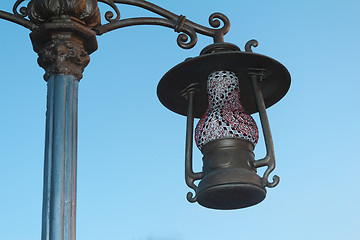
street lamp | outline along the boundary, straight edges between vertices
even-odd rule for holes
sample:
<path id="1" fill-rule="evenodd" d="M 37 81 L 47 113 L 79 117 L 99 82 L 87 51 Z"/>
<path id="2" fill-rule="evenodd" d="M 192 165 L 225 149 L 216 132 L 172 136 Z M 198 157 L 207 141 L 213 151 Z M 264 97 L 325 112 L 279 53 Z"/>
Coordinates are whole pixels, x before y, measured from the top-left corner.
<path id="1" fill-rule="evenodd" d="M 258 45 L 257 41 L 252 40 L 247 43 L 243 52 L 235 45 L 227 43 L 215 43 L 205 48 L 198 57 L 188 59 L 171 69 L 161 80 L 158 86 L 158 95 L 161 102 L 172 111 L 187 116 L 186 149 L 186 184 L 196 192 L 196 196 L 188 192 L 187 199 L 191 202 L 197 202 L 206 207 L 217 209 L 233 209 L 242 208 L 254 205 L 260 202 L 265 198 L 266 192 L 265 187 L 275 187 L 279 182 L 279 177 L 275 175 L 272 182 L 268 181 L 269 174 L 275 169 L 274 149 L 266 109 L 281 99 L 286 93 L 290 86 L 290 76 L 286 68 L 278 62 L 266 56 L 253 53 L 250 47 Z M 258 132 L 257 127 L 250 114 L 255 112 L 259 112 L 267 153 L 265 158 L 255 161 L 253 151 L 258 139 Z M 196 144 L 204 155 L 203 160 L 203 171 L 195 174 L 192 169 L 193 118 L 201 118 L 197 126 L 195 136 Z M 267 166 L 263 177 L 261 179 L 256 173 L 256 168 Z M 201 180 L 198 187 L 193 182 L 197 180 Z"/>
<path id="2" fill-rule="evenodd" d="M 0 11 L 0 18 L 19 24 L 31 30 L 30 36 L 34 50 L 39 55 L 38 62 L 45 71 L 44 78 L 47 82 L 48 93 L 47 98 L 45 156 L 44 177 L 42 239 L 75 239 L 77 143 L 77 105 L 78 83 L 86 66 L 90 60 L 89 55 L 97 50 L 96 35 L 101 35 L 116 29 L 137 25 L 159 25 L 174 29 L 178 34 L 177 43 L 181 48 L 188 49 L 196 46 L 198 33 L 213 38 L 214 43 L 204 48 L 199 56 L 187 59 L 170 70 L 159 82 L 157 93 L 162 105 L 175 112 L 187 116 L 185 162 L 185 183 L 194 190 L 195 194 L 188 192 L 187 199 L 191 202 L 197 202 L 203 206 L 215 209 L 236 209 L 254 205 L 262 201 L 266 195 L 266 187 L 275 187 L 280 179 L 275 175 L 272 182 L 267 181 L 275 166 L 274 149 L 266 109 L 280 100 L 290 88 L 290 76 L 286 68 L 274 59 L 252 52 L 252 47 L 256 47 L 258 43 L 253 39 L 245 45 L 245 51 L 241 51 L 236 45 L 224 42 L 224 35 L 229 31 L 230 23 L 227 17 L 220 13 L 214 13 L 209 18 L 210 28 L 195 23 L 149 2 L 140 0 L 16 0 L 12 13 Z M 116 3 L 140 7 L 156 14 L 161 17 L 145 17 L 122 19 Z M 255 160 L 253 151 L 259 136 L 257 127 L 250 114 L 259 112 L 267 153 L 263 159 Z M 194 118 L 201 118 L 195 130 L 195 142 L 204 155 L 202 172 L 195 173 L 192 169 L 192 156 L 194 128 Z M 107 23 L 102 23 L 98 2 L 108 4 L 114 10 L 104 13 Z M 262 178 L 256 174 L 257 167 L 267 167 Z M 198 186 L 194 183 L 200 179 Z"/>

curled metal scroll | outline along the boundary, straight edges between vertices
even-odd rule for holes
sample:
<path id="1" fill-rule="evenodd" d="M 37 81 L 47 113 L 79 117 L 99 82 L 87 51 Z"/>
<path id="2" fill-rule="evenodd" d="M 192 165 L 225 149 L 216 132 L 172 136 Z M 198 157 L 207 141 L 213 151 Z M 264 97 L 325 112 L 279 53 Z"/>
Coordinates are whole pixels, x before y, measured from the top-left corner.
<path id="1" fill-rule="evenodd" d="M 197 42 L 197 38 L 196 33 L 195 31 L 190 31 L 186 33 L 187 34 L 182 33 L 178 35 L 177 39 L 177 43 L 180 47 L 185 49 L 189 49 L 195 46 Z M 190 36 L 190 41 L 188 41 L 188 36 Z"/>
<path id="2" fill-rule="evenodd" d="M 187 49 L 194 47 L 197 42 L 197 33 L 208 36 L 213 37 L 214 42 L 223 42 L 223 36 L 229 31 L 230 25 L 230 21 L 224 14 L 218 13 L 213 13 L 209 18 L 209 23 L 212 28 L 209 28 L 195 23 L 186 19 L 186 17 L 181 15 L 177 15 L 154 4 L 143 0 L 99 0 L 99 1 L 107 4 L 113 8 L 117 15 L 113 18 L 114 14 L 110 11 L 105 14 L 105 18 L 108 22 L 108 23 L 97 26 L 93 29 L 99 36 L 107 32 L 117 29 L 129 26 L 142 25 L 158 25 L 168 27 L 174 29 L 174 31 L 179 33 L 177 40 L 178 45 L 182 48 Z M 161 16 L 162 17 L 144 17 L 124 19 L 120 19 L 120 12 L 115 4 L 123 4 L 130 5 L 142 8 Z M 223 27 L 219 28 L 222 21 Z"/>
<path id="3" fill-rule="evenodd" d="M 230 21 L 224 14 L 220 13 L 213 13 L 209 18 L 209 24 L 214 28 L 218 28 L 218 29 L 215 30 L 214 39 L 215 42 L 223 42 L 223 36 L 229 31 L 230 27 Z M 223 27 L 219 28 L 220 27 L 221 24 L 220 20 L 224 23 Z"/>
<path id="4" fill-rule="evenodd" d="M 14 5 L 13 8 L 13 12 L 16 16 L 26 18 L 24 17 L 28 16 L 28 12 L 27 7 L 20 7 L 20 10 L 19 8 L 20 4 L 24 2 L 26 0 L 17 0 Z"/>
<path id="5" fill-rule="evenodd" d="M 113 8 L 116 14 L 116 16 L 114 19 L 114 13 L 111 11 L 107 11 L 105 14 L 105 19 L 110 23 L 116 21 L 120 19 L 120 12 L 118 8 L 115 4 L 113 0 L 98 0 L 98 2 L 101 2 L 106 4 Z"/>
<path id="6" fill-rule="evenodd" d="M 257 40 L 253 39 L 251 40 L 250 40 L 246 43 L 245 47 L 245 51 L 248 52 L 253 52 L 252 49 L 252 47 L 257 47 L 259 43 L 258 42 Z"/>
<path id="7" fill-rule="evenodd" d="M 270 167 L 268 164 L 268 167 L 265 172 L 262 179 L 263 183 L 263 186 L 270 187 L 268 188 L 273 188 L 273 187 L 277 186 L 280 180 L 279 176 L 275 175 L 273 177 L 273 182 L 270 182 L 268 181 L 270 173 L 275 169 L 275 165 L 271 165 Z"/>
<path id="8" fill-rule="evenodd" d="M 186 17 L 182 15 L 180 15 L 175 24 L 174 27 L 173 26 L 175 32 L 180 33 L 177 38 L 177 44 L 181 47 L 185 49 L 187 49 L 191 48 L 195 45 L 197 41 L 197 37 L 196 33 L 193 29 L 186 27 L 184 27 L 186 21 Z M 188 40 L 190 36 L 190 41 L 188 41 Z M 183 33 L 180 32 L 185 32 Z"/>

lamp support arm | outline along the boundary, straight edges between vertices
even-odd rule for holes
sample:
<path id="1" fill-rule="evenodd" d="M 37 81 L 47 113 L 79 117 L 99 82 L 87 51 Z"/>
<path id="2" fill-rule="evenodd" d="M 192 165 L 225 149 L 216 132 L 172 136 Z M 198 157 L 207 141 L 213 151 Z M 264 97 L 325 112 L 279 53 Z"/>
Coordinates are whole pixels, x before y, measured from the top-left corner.
<path id="1" fill-rule="evenodd" d="M 185 16 L 175 14 L 152 3 L 142 0 L 97 0 L 100 2 L 106 3 L 114 9 L 116 15 L 114 18 L 114 13 L 110 11 L 105 13 L 105 18 L 109 23 L 98 25 L 93 30 L 99 35 L 100 35 L 113 30 L 125 27 L 139 25 L 158 25 L 173 28 L 175 32 L 180 33 L 177 40 L 179 46 L 185 49 L 193 48 L 197 41 L 197 33 L 208 36 L 213 37 L 214 42 L 223 42 L 223 36 L 230 30 L 230 21 L 224 14 L 218 13 L 213 13 L 209 18 L 209 24 L 214 28 L 209 28 L 193 22 L 189 20 L 187 20 Z M 161 16 L 163 18 L 152 17 L 120 19 L 120 12 L 115 3 L 136 6 L 147 10 Z M 223 26 L 219 28 L 221 24 L 219 20 L 223 21 Z M 190 42 L 188 40 L 190 36 Z"/>
<path id="2" fill-rule="evenodd" d="M 261 87 L 258 81 L 262 81 L 263 75 L 261 70 L 258 72 L 251 72 L 250 74 L 253 87 L 256 104 L 258 109 L 264 137 L 265 141 L 266 151 L 266 156 L 260 160 L 256 160 L 254 164 L 256 168 L 267 166 L 267 168 L 262 179 L 264 187 L 275 187 L 279 182 L 280 178 L 276 175 L 273 177 L 273 181 L 271 184 L 268 180 L 269 175 L 275 168 L 275 158 L 273 141 L 272 137 L 269 123 L 266 111 L 266 108 L 262 93 Z"/>
<path id="3" fill-rule="evenodd" d="M 192 162 L 193 148 L 193 138 L 194 118 L 193 113 L 194 101 L 194 97 L 196 93 L 196 89 L 191 86 L 184 91 L 184 95 L 188 101 L 187 123 L 186 126 L 186 134 L 185 157 L 185 179 L 187 186 L 195 191 L 195 196 L 190 192 L 187 193 L 187 200 L 192 203 L 197 201 L 196 190 L 197 192 L 197 186 L 193 182 L 202 178 L 203 172 L 195 173 L 192 168 L 193 160 Z"/>

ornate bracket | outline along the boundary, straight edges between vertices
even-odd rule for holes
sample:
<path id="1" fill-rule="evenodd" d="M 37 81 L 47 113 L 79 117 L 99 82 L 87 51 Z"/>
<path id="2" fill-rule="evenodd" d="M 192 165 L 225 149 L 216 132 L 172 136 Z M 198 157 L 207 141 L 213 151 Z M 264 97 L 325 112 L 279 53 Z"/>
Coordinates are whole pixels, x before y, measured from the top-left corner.
<path id="1" fill-rule="evenodd" d="M 212 28 L 206 27 L 186 19 L 186 17 L 181 15 L 177 15 L 154 4 L 143 0 L 77 0 L 75 1 L 65 0 L 54 2 L 44 0 L 17 0 L 13 7 L 13 13 L 0 11 L 0 19 L 4 19 L 16 23 L 25 27 L 32 31 L 50 19 L 57 18 L 64 16 L 70 16 L 81 20 L 90 29 L 96 32 L 98 36 L 116 29 L 138 25 L 157 25 L 171 28 L 178 33 L 177 42 L 180 47 L 185 49 L 189 49 L 195 46 L 197 42 L 197 33 L 208 36 L 213 38 L 215 43 L 223 42 L 223 36 L 230 30 L 230 21 L 224 14 L 218 13 L 213 13 L 209 18 L 209 23 Z M 159 15 L 161 17 L 140 17 L 124 19 L 120 19 L 120 12 L 116 4 L 122 4 L 135 6 L 149 11 Z M 103 15 L 108 23 L 101 24 L 99 11 L 97 7 L 98 2 L 105 3 L 111 7 L 114 11 L 108 11 Z M 30 2 L 25 6 L 23 6 L 25 1 Z M 220 28 L 222 21 L 223 25 Z"/>
<path id="2" fill-rule="evenodd" d="M 209 23 L 213 28 L 204 27 L 189 20 L 187 20 L 185 16 L 175 14 L 147 1 L 141 0 L 97 0 L 100 2 L 106 3 L 114 9 L 115 17 L 113 12 L 109 11 L 105 13 L 105 18 L 109 23 L 104 24 L 97 26 L 92 30 L 96 31 L 97 35 L 101 35 L 105 33 L 113 30 L 130 26 L 141 25 L 158 25 L 174 29 L 175 32 L 180 33 L 177 39 L 177 43 L 181 48 L 188 49 L 194 47 L 197 41 L 197 33 L 208 36 L 213 37 L 214 42 L 223 42 L 223 36 L 229 31 L 230 25 L 230 21 L 224 14 L 218 13 L 212 14 L 209 18 Z M 156 17 L 144 17 L 124 19 L 120 19 L 120 12 L 115 3 L 130 5 L 142 8 L 159 15 L 164 18 Z M 223 23 L 223 27 L 219 28 L 221 24 L 220 19 Z"/>

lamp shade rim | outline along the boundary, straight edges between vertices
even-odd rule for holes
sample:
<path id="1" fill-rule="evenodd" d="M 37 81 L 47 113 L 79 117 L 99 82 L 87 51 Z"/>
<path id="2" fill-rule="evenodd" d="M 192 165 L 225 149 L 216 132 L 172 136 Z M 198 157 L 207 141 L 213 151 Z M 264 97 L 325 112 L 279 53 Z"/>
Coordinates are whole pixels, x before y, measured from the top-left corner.
<path id="1" fill-rule="evenodd" d="M 195 118 L 201 118 L 208 106 L 206 84 L 208 77 L 212 72 L 221 70 L 234 72 L 239 80 L 241 98 L 241 102 L 245 110 L 250 114 L 254 113 L 258 111 L 256 106 L 250 78 L 248 72 L 252 70 L 263 70 L 267 72 L 268 76 L 260 82 L 265 104 L 267 108 L 273 105 L 286 95 L 290 87 L 291 79 L 290 74 L 286 68 L 279 62 L 267 56 L 255 53 L 247 52 L 222 52 L 203 55 L 188 59 L 172 68 L 163 76 L 158 85 L 157 90 L 157 94 L 160 101 L 165 107 L 172 111 L 182 115 L 187 115 L 188 104 L 183 92 L 190 86 L 194 86 L 196 90 L 193 113 Z"/>

